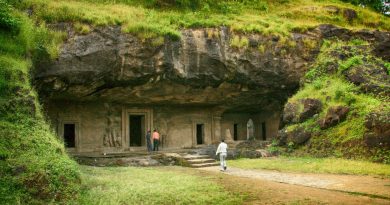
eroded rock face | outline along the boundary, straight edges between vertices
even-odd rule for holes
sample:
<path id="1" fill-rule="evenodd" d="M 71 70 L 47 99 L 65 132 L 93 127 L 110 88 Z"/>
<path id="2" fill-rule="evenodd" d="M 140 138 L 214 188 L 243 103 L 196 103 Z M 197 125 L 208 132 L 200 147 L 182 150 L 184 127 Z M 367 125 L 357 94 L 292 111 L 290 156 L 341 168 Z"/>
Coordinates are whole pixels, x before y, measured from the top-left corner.
<path id="1" fill-rule="evenodd" d="M 303 99 L 298 101 L 300 102 L 296 103 L 292 103 L 290 102 L 286 104 L 283 113 L 283 122 L 286 124 L 303 122 L 321 111 L 322 105 L 321 101 L 317 99 L 307 98 Z"/>
<path id="2" fill-rule="evenodd" d="M 355 32 L 330 25 L 322 25 L 305 33 L 293 33 L 289 43 L 281 42 L 280 38 L 275 36 L 264 36 L 256 34 L 245 35 L 233 33 L 226 26 L 218 29 L 195 29 L 183 30 L 181 40 L 171 40 L 166 38 L 162 41 L 158 39 L 142 40 L 133 35 L 121 33 L 121 27 L 112 27 L 96 28 L 90 33 L 86 35 L 77 35 L 71 30 L 71 26 L 61 25 L 55 27 L 66 31 L 69 35 L 61 50 L 59 57 L 55 61 L 42 63 L 35 69 L 34 77 L 36 86 L 40 94 L 44 99 L 51 100 L 102 101 L 144 105 L 149 104 L 169 105 L 184 104 L 191 105 L 218 106 L 224 110 L 245 111 L 280 110 L 287 98 L 296 91 L 299 86 L 299 81 L 315 58 L 319 49 L 320 41 L 324 38 L 336 37 L 346 40 L 353 38 L 362 38 L 379 46 L 389 38 L 389 34 L 384 32 L 359 31 Z M 248 45 L 238 48 L 231 45 L 231 40 L 236 38 L 248 40 Z M 308 41 L 314 42 L 311 47 L 304 44 Z"/>
<path id="3" fill-rule="evenodd" d="M 286 145 L 291 142 L 295 145 L 301 145 L 305 143 L 312 137 L 312 133 L 311 132 L 306 130 L 305 128 L 301 126 L 297 126 L 292 130 L 283 129 L 279 131 L 277 139 L 279 141 L 279 145 Z"/>
<path id="4" fill-rule="evenodd" d="M 325 129 L 333 126 L 336 125 L 341 122 L 346 118 L 349 111 L 349 108 L 345 106 L 335 106 L 329 108 L 325 117 L 319 121 L 319 122 L 321 129 Z"/>
<path id="5" fill-rule="evenodd" d="M 354 66 L 345 72 L 346 79 L 355 84 L 359 86 L 362 91 L 376 94 L 380 94 L 386 96 L 390 96 L 390 79 L 388 75 L 385 67 L 369 65 L 357 65 L 359 66 Z"/>
<path id="6" fill-rule="evenodd" d="M 206 29 L 184 30 L 180 41 L 165 39 L 163 44 L 156 45 L 153 39 L 144 41 L 132 35 L 122 33 L 120 27 L 108 27 L 95 30 L 89 34 L 83 36 L 75 35 L 70 31 L 70 37 L 64 45 L 60 55 L 56 61 L 39 66 L 35 74 L 36 84 L 41 95 L 48 99 L 61 99 L 86 101 L 95 100 L 112 101 L 133 104 L 179 104 L 218 105 L 227 109 L 273 109 L 281 106 L 288 96 L 298 88 L 299 80 L 318 51 L 318 47 L 309 49 L 304 47 L 301 39 L 310 39 L 315 42 L 319 42 L 317 34 L 294 34 L 291 40 L 296 42 L 293 48 L 279 42 L 279 38 L 265 37 L 260 35 L 240 36 L 249 39 L 250 43 L 247 48 L 236 48 L 231 46 L 230 42 L 232 38 L 240 35 L 231 33 L 228 28 L 215 29 L 210 31 Z M 257 48 L 261 45 L 266 48 L 263 53 Z M 208 34 L 213 31 L 213 35 Z"/>
<path id="7" fill-rule="evenodd" d="M 390 112 L 384 110 L 381 112 L 375 112 L 371 113 L 366 117 L 365 126 L 367 129 L 364 139 L 365 143 L 370 147 L 381 147 L 390 148 Z"/>
<path id="8" fill-rule="evenodd" d="M 321 101 L 317 99 L 307 98 L 305 99 L 303 99 L 301 103 L 303 104 L 304 108 L 302 112 L 299 117 L 300 121 L 302 122 L 310 118 L 316 114 L 317 114 L 321 111 L 322 105 Z"/>

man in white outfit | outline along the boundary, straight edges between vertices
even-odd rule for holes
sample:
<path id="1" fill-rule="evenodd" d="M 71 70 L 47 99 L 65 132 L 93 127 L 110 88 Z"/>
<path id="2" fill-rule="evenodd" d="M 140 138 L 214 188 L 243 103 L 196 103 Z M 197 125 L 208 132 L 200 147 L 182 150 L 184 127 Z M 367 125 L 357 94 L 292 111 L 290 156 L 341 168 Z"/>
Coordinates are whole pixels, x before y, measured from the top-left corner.
<path id="1" fill-rule="evenodd" d="M 226 163 L 227 151 L 228 146 L 227 145 L 224 141 L 225 140 L 222 140 L 217 149 L 216 154 L 216 155 L 220 154 L 220 161 L 221 169 L 219 170 L 223 171 L 227 169 Z"/>

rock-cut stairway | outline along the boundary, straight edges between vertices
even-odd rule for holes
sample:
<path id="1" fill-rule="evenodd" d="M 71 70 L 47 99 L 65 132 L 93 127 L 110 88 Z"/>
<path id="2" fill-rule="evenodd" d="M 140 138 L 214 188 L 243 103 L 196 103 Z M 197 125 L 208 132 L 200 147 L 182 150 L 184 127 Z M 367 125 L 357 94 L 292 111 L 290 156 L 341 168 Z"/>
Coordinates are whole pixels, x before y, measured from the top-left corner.
<path id="1" fill-rule="evenodd" d="M 198 154 L 192 155 L 188 154 L 183 157 L 186 162 L 187 162 L 190 167 L 197 168 L 206 167 L 217 166 L 220 164 L 214 159 L 210 158 L 210 156 L 206 155 L 196 155 Z"/>

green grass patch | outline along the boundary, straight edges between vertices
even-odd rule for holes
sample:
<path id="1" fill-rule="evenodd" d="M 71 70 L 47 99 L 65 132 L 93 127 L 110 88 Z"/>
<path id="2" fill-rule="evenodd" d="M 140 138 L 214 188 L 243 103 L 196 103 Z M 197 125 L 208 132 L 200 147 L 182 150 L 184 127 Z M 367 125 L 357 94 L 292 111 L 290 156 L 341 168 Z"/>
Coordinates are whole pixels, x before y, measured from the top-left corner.
<path id="1" fill-rule="evenodd" d="M 30 82 L 31 69 L 35 62 L 56 57 L 62 34 L 47 30 L 43 24 L 36 24 L 25 15 L 9 8 L 6 15 L 0 14 L 0 58 L 0 188 L 0 198 L 2 204 L 38 204 L 71 203 L 78 195 L 80 180 L 80 175 L 77 164 L 67 156 L 62 142 L 57 139 L 45 121 L 37 95 Z M 4 16 L 9 19 L 7 27 L 3 27 Z M 0 6 L 4 5 L 4 0 L 0 0 Z"/>
<path id="2" fill-rule="evenodd" d="M 23 10 L 34 7 L 34 13 L 33 17 L 40 21 L 51 23 L 60 22 L 69 22 L 87 24 L 94 26 L 121 25 L 124 32 L 134 33 L 143 38 L 162 36 L 169 36 L 176 39 L 180 36 L 180 29 L 185 28 L 211 27 L 228 26 L 234 31 L 245 33 L 258 33 L 266 35 L 272 34 L 282 36 L 289 36 L 292 31 L 303 32 L 320 24 L 332 24 L 352 29 L 359 29 L 366 28 L 373 29 L 390 30 L 390 22 L 387 17 L 367 9 L 346 4 L 335 0 L 331 1 L 300 0 L 294 1 L 275 1 L 257 0 L 235 1 L 226 0 L 222 1 L 172 1 L 106 0 L 93 1 L 89 0 L 59 0 L 55 1 L 45 0 L 26 0 L 15 4 L 19 9 Z M 343 16 L 343 10 L 347 8 L 354 9 L 359 16 L 351 22 Z M 336 7 L 337 12 L 333 11 Z"/>
<path id="3" fill-rule="evenodd" d="M 390 165 L 376 163 L 364 161 L 352 160 L 337 158 L 315 158 L 307 157 L 303 158 L 293 157 L 280 157 L 276 158 L 252 159 L 245 159 L 231 160 L 228 162 L 229 166 L 241 168 L 246 169 L 262 169 L 293 172 L 314 173 L 344 174 L 357 175 L 362 175 L 381 176 L 385 177 L 390 178 Z"/>
<path id="4" fill-rule="evenodd" d="M 347 70 L 351 67 L 356 65 L 360 65 L 363 64 L 363 59 L 362 61 L 363 56 L 359 55 L 358 56 L 354 56 L 344 61 L 339 63 L 339 72 L 342 72 Z"/>
<path id="5" fill-rule="evenodd" d="M 163 168 L 147 168 L 125 167 L 109 167 L 103 168 L 82 166 L 82 175 L 84 188 L 80 200 L 79 204 L 108 204 L 112 205 L 121 204 L 242 204 L 242 198 L 237 195 L 227 192 L 220 186 L 210 180 L 210 179 L 185 173 L 182 168 L 176 167 L 172 167 L 168 170 Z"/>

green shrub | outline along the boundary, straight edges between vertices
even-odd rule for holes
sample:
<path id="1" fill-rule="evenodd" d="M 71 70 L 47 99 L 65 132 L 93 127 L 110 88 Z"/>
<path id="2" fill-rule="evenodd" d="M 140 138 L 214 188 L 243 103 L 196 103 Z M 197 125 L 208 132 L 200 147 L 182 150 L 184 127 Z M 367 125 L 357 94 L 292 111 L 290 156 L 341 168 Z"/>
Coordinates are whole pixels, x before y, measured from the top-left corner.
<path id="1" fill-rule="evenodd" d="M 351 67 L 356 65 L 360 65 L 363 64 L 363 59 L 362 61 L 363 56 L 359 55 L 360 56 L 354 56 L 346 60 L 339 63 L 339 72 L 342 72 L 347 70 Z"/>
<path id="2" fill-rule="evenodd" d="M 19 30 L 19 26 L 20 22 L 19 19 L 12 15 L 12 7 L 4 0 L 0 0 L 0 32 L 1 30 L 17 32 Z"/>
<path id="3" fill-rule="evenodd" d="M 358 38 L 356 38 L 349 41 L 350 46 L 351 45 L 355 46 L 368 45 L 368 42 Z"/>
<path id="4" fill-rule="evenodd" d="M 384 65 L 386 67 L 388 75 L 390 75 L 390 62 L 385 62 Z"/>

